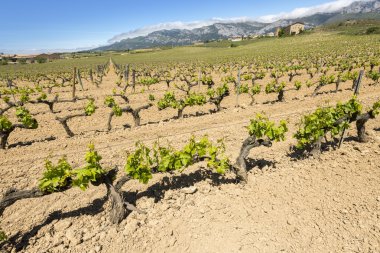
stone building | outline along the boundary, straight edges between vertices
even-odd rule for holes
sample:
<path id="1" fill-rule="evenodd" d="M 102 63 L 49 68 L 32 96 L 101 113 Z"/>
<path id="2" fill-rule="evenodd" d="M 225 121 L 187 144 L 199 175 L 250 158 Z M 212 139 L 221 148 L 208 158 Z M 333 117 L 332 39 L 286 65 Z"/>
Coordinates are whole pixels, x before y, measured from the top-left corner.
<path id="1" fill-rule="evenodd" d="M 229 40 L 233 42 L 243 41 L 241 40 L 243 40 L 243 36 L 237 36 L 233 37 L 230 37 Z"/>
<path id="2" fill-rule="evenodd" d="M 295 23 L 284 28 L 284 33 L 287 35 L 296 35 L 305 30 L 305 25 L 303 23 L 299 22 Z"/>

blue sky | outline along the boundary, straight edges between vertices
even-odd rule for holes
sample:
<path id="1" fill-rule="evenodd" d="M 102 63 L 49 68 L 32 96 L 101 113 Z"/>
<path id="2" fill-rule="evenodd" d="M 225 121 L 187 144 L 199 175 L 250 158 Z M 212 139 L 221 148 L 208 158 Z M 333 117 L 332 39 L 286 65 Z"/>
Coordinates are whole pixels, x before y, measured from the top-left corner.
<path id="1" fill-rule="evenodd" d="M 215 18 L 227 19 L 239 17 L 257 18 L 271 14 L 284 14 L 291 13 L 295 8 L 317 6 L 330 2 L 348 5 L 346 4 L 352 0 L 314 0 L 292 1 L 269 0 L 265 1 L 247 0 L 206 0 L 176 1 L 172 0 L 156 1 L 141 0 L 137 1 L 119 0 L 100 1 L 96 0 L 1 0 L 0 45 L 0 52 L 12 53 L 31 52 L 35 49 L 49 50 L 83 48 L 107 44 L 110 39 L 119 34 L 132 31 L 144 27 L 149 27 L 148 32 L 152 25 L 179 21 L 184 22 L 184 28 L 189 22 L 200 21 L 198 25 L 205 21 Z M 129 36 L 140 33 L 131 32 Z M 300 9 L 296 14 L 306 10 Z M 278 18 L 276 16 L 269 19 Z"/>

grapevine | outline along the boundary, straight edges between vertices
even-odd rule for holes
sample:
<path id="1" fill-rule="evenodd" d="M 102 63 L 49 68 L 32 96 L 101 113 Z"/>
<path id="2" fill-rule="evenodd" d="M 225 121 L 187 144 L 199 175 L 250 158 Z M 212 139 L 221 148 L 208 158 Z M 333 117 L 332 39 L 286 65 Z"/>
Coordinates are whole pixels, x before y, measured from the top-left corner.
<path id="1" fill-rule="evenodd" d="M 7 236 L 6 236 L 5 232 L 0 229 L 0 243 L 7 240 Z"/>
<path id="2" fill-rule="evenodd" d="M 136 145 L 137 149 L 127 157 L 127 161 L 125 168 L 127 175 L 134 179 L 138 180 L 142 183 L 148 183 L 151 178 L 153 173 L 158 172 L 181 171 L 193 164 L 202 160 L 207 160 L 207 166 L 213 169 L 220 174 L 224 174 L 229 167 L 229 161 L 224 155 L 224 146 L 222 142 L 218 140 L 218 145 L 213 145 L 206 136 L 205 136 L 198 141 L 197 142 L 193 136 L 189 141 L 189 143 L 179 150 L 176 150 L 170 146 L 166 147 L 161 147 L 157 141 L 151 150 L 139 141 Z M 223 158 L 217 158 L 221 156 Z"/>
<path id="3" fill-rule="evenodd" d="M 373 107 L 366 113 L 362 114 L 363 107 L 356 97 L 354 97 L 345 103 L 339 103 L 334 107 L 330 107 L 320 108 L 311 114 L 304 116 L 301 122 L 300 127 L 294 136 L 297 140 L 296 149 L 306 150 L 313 155 L 319 155 L 323 138 L 325 138 L 327 133 L 330 133 L 331 138 L 333 138 L 341 133 L 344 129 L 348 128 L 350 122 L 357 121 L 357 126 L 359 138 L 360 141 L 365 141 L 365 130 L 364 125 L 367 120 L 374 117 L 378 114 L 379 102 L 374 103 Z"/>
<path id="4" fill-rule="evenodd" d="M 18 120 L 19 124 L 13 124 L 6 116 L 2 115 L 0 115 L 0 137 L 1 141 L 0 145 L 0 149 L 5 149 L 8 141 L 9 136 L 15 129 L 19 128 L 30 129 L 34 129 L 38 128 L 38 123 L 36 119 L 32 117 L 29 111 L 24 107 L 20 107 L 22 106 L 16 108 L 16 112 L 15 113 Z"/>
<path id="5" fill-rule="evenodd" d="M 281 121 L 277 127 L 274 122 L 269 121 L 269 120 L 266 116 L 261 114 L 257 114 L 255 119 L 251 119 L 250 123 L 251 124 L 247 126 L 249 137 L 244 141 L 240 150 L 240 153 L 233 166 L 236 171 L 238 178 L 244 182 L 248 180 L 246 159 L 249 154 L 250 150 L 255 147 L 264 146 L 270 147 L 272 145 L 272 141 L 283 141 L 285 138 L 285 134 L 288 130 L 286 121 Z"/>

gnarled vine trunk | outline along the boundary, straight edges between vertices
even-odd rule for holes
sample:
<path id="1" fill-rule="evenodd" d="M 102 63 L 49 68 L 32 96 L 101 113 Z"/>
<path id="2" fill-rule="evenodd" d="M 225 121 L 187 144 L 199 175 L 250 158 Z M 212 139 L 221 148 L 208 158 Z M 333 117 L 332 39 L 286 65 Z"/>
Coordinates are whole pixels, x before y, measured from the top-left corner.
<path id="1" fill-rule="evenodd" d="M 364 143 L 368 142 L 369 140 L 368 136 L 367 136 L 365 128 L 365 123 L 369 120 L 363 119 L 359 119 L 361 120 L 356 121 L 357 132 L 358 136 L 358 141 Z"/>
<path id="2" fill-rule="evenodd" d="M 250 95 L 251 100 L 249 105 L 251 106 L 255 104 L 255 99 L 254 95 Z"/>
<path id="3" fill-rule="evenodd" d="M 334 123 L 334 125 L 338 125 L 346 121 L 347 122 L 351 123 L 356 121 L 356 125 L 358 137 L 358 141 L 364 143 L 369 141 L 368 135 L 366 134 L 365 125 L 369 119 L 371 119 L 375 118 L 375 116 L 373 110 L 371 110 L 366 113 L 360 115 L 356 114 L 351 117 L 345 116 Z M 321 137 L 311 146 L 311 150 L 309 151 L 309 155 L 311 155 L 314 157 L 319 157 L 321 153 L 322 141 L 322 140 L 325 136 Z"/>
<path id="4" fill-rule="evenodd" d="M 2 215 L 5 209 L 13 204 L 17 201 L 23 199 L 40 197 L 46 195 L 46 194 L 40 191 L 39 188 L 35 187 L 30 190 L 23 190 L 9 189 L 3 196 L 3 197 L 0 202 L 0 216 Z"/>
<path id="5" fill-rule="evenodd" d="M 318 85 L 315 89 L 312 95 L 312 97 L 315 97 L 319 91 L 324 85 Z"/>
<path id="6" fill-rule="evenodd" d="M 283 102 L 284 100 L 284 90 L 281 90 L 278 95 L 278 100 L 279 102 Z"/>
<path id="7" fill-rule="evenodd" d="M 183 112 L 185 108 L 180 108 L 179 110 L 178 108 L 177 117 L 178 118 L 183 118 Z"/>
<path id="8" fill-rule="evenodd" d="M 59 103 L 58 98 L 60 96 L 56 95 L 53 100 L 41 100 L 41 99 L 34 101 L 29 101 L 29 103 L 36 104 L 38 104 L 39 103 L 48 105 L 49 109 L 51 113 L 55 113 L 54 111 L 54 107 L 55 103 Z M 74 102 L 77 100 L 71 100 Z"/>
<path id="9" fill-rule="evenodd" d="M 338 79 L 336 82 L 336 88 L 335 92 L 338 92 L 339 90 L 340 83 L 341 81 L 339 76 Z"/>
<path id="10" fill-rule="evenodd" d="M 134 127 L 136 127 L 140 126 L 141 119 L 140 114 L 141 111 L 147 109 L 148 109 L 154 105 L 150 103 L 148 104 L 143 106 L 137 107 L 139 108 L 134 109 L 129 106 L 126 107 L 121 109 L 122 112 L 126 112 L 131 113 L 132 116 L 134 120 Z M 111 126 L 112 120 L 113 116 L 114 118 L 115 113 L 112 111 L 111 110 L 108 120 L 107 128 L 109 132 L 112 128 L 112 124 Z"/>
<path id="11" fill-rule="evenodd" d="M 133 205 L 129 203 L 124 201 L 122 194 L 120 191 L 121 187 L 127 182 L 129 181 L 129 177 L 123 176 L 114 186 L 112 180 L 115 176 L 118 171 L 117 169 L 112 169 L 105 175 L 96 183 L 94 183 L 94 186 L 98 186 L 104 183 L 107 189 L 107 199 L 111 201 L 110 220 L 113 224 L 117 224 L 121 222 L 126 216 L 128 210 L 132 211 L 136 211 L 140 213 L 145 213 L 138 209 Z M 12 205 L 19 200 L 31 198 L 37 198 L 52 194 L 54 193 L 47 192 L 43 192 L 37 187 L 27 190 L 21 190 L 11 189 L 7 190 L 0 201 L 0 217 L 6 208 Z M 61 191 L 56 192 L 56 193 L 65 191 L 72 188 L 70 187 L 59 190 Z"/>
<path id="12" fill-rule="evenodd" d="M 220 96 L 214 98 L 210 98 L 209 102 L 214 104 L 216 107 L 216 112 L 218 112 L 222 109 L 221 104 L 221 103 L 225 97 L 229 96 L 229 92 L 226 93 Z"/>
<path id="13" fill-rule="evenodd" d="M 58 117 L 56 117 L 56 119 L 63 127 L 65 131 L 69 138 L 74 136 L 74 134 L 71 130 L 68 125 L 68 120 L 69 120 L 76 117 L 83 117 L 88 116 L 84 113 L 79 113 L 81 114 L 70 115 L 62 118 Z"/>
<path id="14" fill-rule="evenodd" d="M 243 181 L 243 182 L 247 182 L 248 180 L 247 169 L 246 158 L 248 157 L 249 153 L 252 148 L 261 146 L 262 145 L 268 147 L 269 147 L 273 144 L 270 140 L 265 141 L 261 139 L 257 140 L 255 136 L 249 136 L 243 143 L 238 157 L 237 158 L 235 163 L 232 167 L 236 170 L 237 178 Z"/>
<path id="15" fill-rule="evenodd" d="M 0 149 L 5 149 L 7 144 L 10 133 L 9 131 L 5 132 L 0 132 Z"/>
<path id="16" fill-rule="evenodd" d="M 137 127 L 140 126 L 141 119 L 140 114 L 141 111 L 144 110 L 148 109 L 154 105 L 150 103 L 151 104 L 149 104 L 142 106 L 139 107 L 135 109 L 129 108 L 131 109 L 127 112 L 131 113 L 134 119 L 134 121 L 135 125 L 133 126 Z"/>
<path id="17" fill-rule="evenodd" d="M 320 137 L 312 146 L 311 151 L 310 150 L 309 154 L 314 157 L 319 157 L 321 155 L 322 141 L 323 137 Z"/>
<path id="18" fill-rule="evenodd" d="M 30 128 L 21 124 L 13 124 L 8 130 L 4 131 L 0 131 L 0 149 L 5 149 L 7 145 L 8 141 L 8 139 L 11 133 L 17 128 L 29 129 L 33 129 L 34 128 Z"/>
<path id="19" fill-rule="evenodd" d="M 358 137 L 358 141 L 364 143 L 369 141 L 369 138 L 366 132 L 365 124 L 366 124 L 369 119 L 371 119 L 375 118 L 375 115 L 373 115 L 373 110 L 369 111 L 369 112 L 358 116 L 356 120 L 356 125 Z"/>
<path id="20" fill-rule="evenodd" d="M 107 197 L 111 202 L 110 221 L 114 224 L 118 224 L 126 217 L 127 213 L 127 211 L 124 206 L 124 202 L 123 198 L 121 194 L 113 185 L 111 181 L 107 178 L 106 178 L 104 183 L 105 183 L 107 190 Z"/>

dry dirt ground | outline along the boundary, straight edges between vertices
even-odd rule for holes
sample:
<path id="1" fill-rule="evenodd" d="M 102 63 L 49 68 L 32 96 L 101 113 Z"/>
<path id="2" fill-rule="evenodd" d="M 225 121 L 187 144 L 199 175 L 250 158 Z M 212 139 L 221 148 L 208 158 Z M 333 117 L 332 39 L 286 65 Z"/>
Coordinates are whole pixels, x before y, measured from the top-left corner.
<path id="1" fill-rule="evenodd" d="M 213 140 L 224 138 L 228 155 L 233 161 L 238 154 L 241 143 L 247 136 L 246 126 L 255 113 L 263 111 L 274 121 L 288 119 L 290 128 L 286 141 L 274 144 L 271 148 L 262 147 L 252 150 L 249 157 L 251 163 L 248 184 L 236 184 L 232 172 L 223 177 L 209 172 L 203 164 L 197 164 L 182 173 L 156 175 L 147 186 L 131 181 L 122 188 L 126 198 L 147 214 L 131 213 L 120 225 L 113 225 L 108 221 L 109 205 L 105 200 L 106 189 L 102 187 L 91 187 L 85 193 L 77 188 L 36 199 L 22 200 L 6 209 L 0 221 L 0 226 L 10 237 L 18 240 L 12 251 L 29 252 L 237 252 L 380 252 L 380 118 L 369 121 L 367 130 L 372 140 L 364 145 L 355 141 L 355 129 L 351 128 L 341 149 L 337 150 L 330 147 L 317 159 L 295 160 L 290 157 L 289 147 L 296 143 L 292 137 L 302 116 L 319 106 L 346 100 L 351 96 L 350 83 L 343 84 L 343 92 L 321 94 L 314 98 L 303 96 L 312 93 L 312 89 L 304 88 L 300 91 L 286 93 L 286 102 L 270 104 L 263 103 L 275 99 L 275 95 L 259 95 L 255 106 L 247 106 L 249 98 L 243 96 L 240 102 L 244 108 L 234 108 L 235 99 L 232 95 L 222 103 L 226 109 L 219 113 L 208 114 L 209 107 L 186 109 L 184 119 L 169 119 L 177 115 L 174 110 L 159 111 L 154 107 L 142 113 L 142 126 L 135 128 L 124 128 L 124 124 L 133 124 L 130 115 L 125 115 L 113 121 L 113 130 L 106 132 L 107 116 L 110 110 L 102 105 L 103 98 L 115 87 L 116 76 L 111 70 L 98 90 L 85 82 L 86 90 L 77 94 L 95 96 L 99 108 L 95 115 L 87 118 L 75 118 L 69 124 L 77 135 L 72 138 L 66 138 L 63 129 L 43 105 L 30 107 L 31 112 L 36 112 L 40 125 L 39 130 L 24 130 L 12 133 L 8 143 L 16 144 L 6 150 L 0 150 L 0 193 L 4 193 L 8 188 L 30 189 L 36 185 L 44 169 L 44 160 L 49 156 L 55 161 L 64 154 L 74 166 L 82 166 L 88 142 L 92 142 L 103 157 L 102 163 L 104 167 L 123 166 L 127 151 L 134 150 L 134 143 L 139 140 L 149 145 L 159 138 L 162 143 L 168 141 L 177 147 L 182 146 L 192 134 L 199 136 L 206 134 Z M 368 86 L 365 81 L 359 99 L 368 106 L 380 97 L 380 86 Z M 74 113 L 84 105 L 78 104 L 58 105 L 65 112 Z M 131 104 L 141 104 L 146 101 L 147 93 L 131 96 Z M 164 84 L 151 87 L 157 97 L 161 97 Z M 39 140 L 31 145 L 20 145 L 34 140 Z M 51 136 L 57 139 L 48 141 L 44 139 Z M 194 117 L 198 111 L 206 114 Z M 306 80 L 306 75 L 295 79 Z M 330 86 L 323 91 L 335 88 Z"/>

